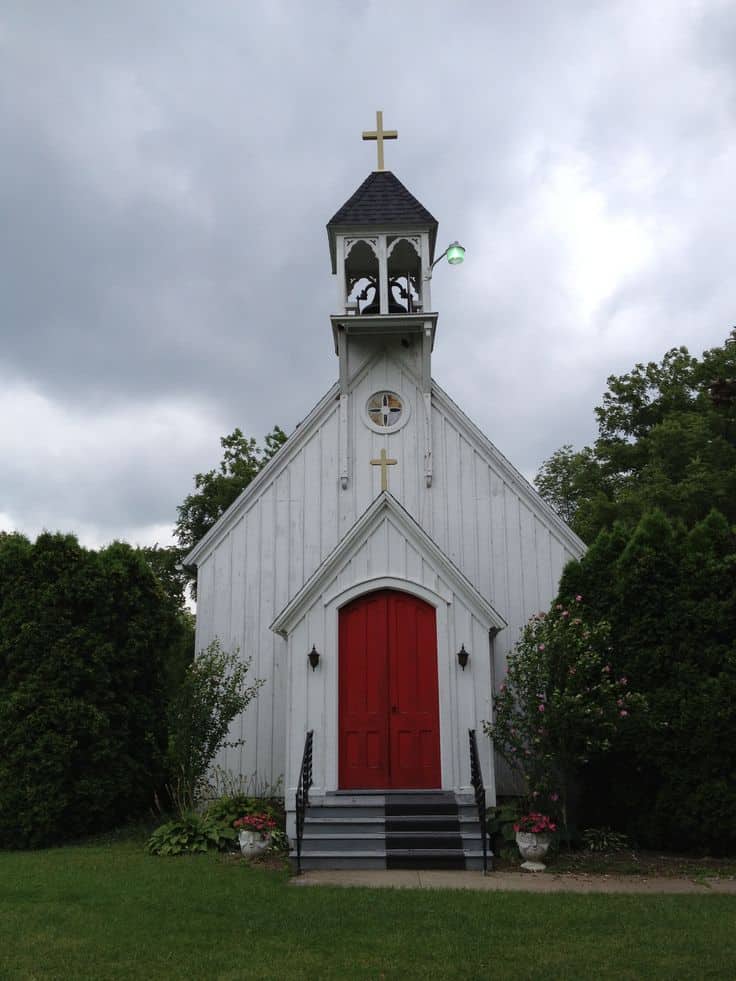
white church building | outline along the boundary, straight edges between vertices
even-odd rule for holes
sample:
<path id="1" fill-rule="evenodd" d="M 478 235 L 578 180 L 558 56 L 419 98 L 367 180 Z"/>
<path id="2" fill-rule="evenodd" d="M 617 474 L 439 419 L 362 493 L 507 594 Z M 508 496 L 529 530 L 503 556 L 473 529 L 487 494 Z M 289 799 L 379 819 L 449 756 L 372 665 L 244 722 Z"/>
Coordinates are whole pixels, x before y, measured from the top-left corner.
<path id="1" fill-rule="evenodd" d="M 251 677 L 266 680 L 258 696 L 235 726 L 233 737 L 245 739 L 242 747 L 225 751 L 218 763 L 237 774 L 284 787 L 290 838 L 298 841 L 302 866 L 479 867 L 481 850 L 476 799 L 492 806 L 498 793 L 509 792 L 481 723 L 492 718 L 492 692 L 504 677 L 506 659 L 529 616 L 551 604 L 565 563 L 582 555 L 583 543 L 431 377 L 431 362 L 439 322 L 430 297 L 439 224 L 394 175 L 383 167 L 383 140 L 397 135 L 383 130 L 380 113 L 375 131 L 364 135 L 378 144 L 378 166 L 327 223 L 330 259 L 336 285 L 335 311 L 329 318 L 339 377 L 279 451 L 185 559 L 197 568 L 197 650 L 214 639 L 252 659 Z M 454 243 L 440 258 L 462 260 L 462 249 Z"/>

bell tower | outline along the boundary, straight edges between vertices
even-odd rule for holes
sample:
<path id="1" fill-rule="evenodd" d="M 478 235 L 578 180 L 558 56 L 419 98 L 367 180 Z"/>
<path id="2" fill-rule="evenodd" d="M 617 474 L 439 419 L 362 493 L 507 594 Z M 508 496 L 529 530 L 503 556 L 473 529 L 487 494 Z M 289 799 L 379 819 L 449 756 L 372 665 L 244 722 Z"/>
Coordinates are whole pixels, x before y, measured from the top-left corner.
<path id="1" fill-rule="evenodd" d="M 424 409 L 424 471 L 427 488 L 432 484 L 431 439 L 431 358 L 438 316 L 431 307 L 431 282 L 438 222 L 384 164 L 384 140 L 398 138 L 397 131 L 383 129 L 382 112 L 377 112 L 376 130 L 363 132 L 363 140 L 376 140 L 377 167 L 327 223 L 332 269 L 337 285 L 337 311 L 331 318 L 336 353 L 340 361 L 341 423 L 340 481 L 343 489 L 347 489 L 351 477 L 347 441 L 350 408 L 349 399 L 351 379 L 355 372 L 358 350 L 364 355 L 367 346 L 381 347 L 399 338 L 405 347 L 418 348 Z M 462 262 L 463 248 L 455 243 L 444 253 L 450 262 Z"/>

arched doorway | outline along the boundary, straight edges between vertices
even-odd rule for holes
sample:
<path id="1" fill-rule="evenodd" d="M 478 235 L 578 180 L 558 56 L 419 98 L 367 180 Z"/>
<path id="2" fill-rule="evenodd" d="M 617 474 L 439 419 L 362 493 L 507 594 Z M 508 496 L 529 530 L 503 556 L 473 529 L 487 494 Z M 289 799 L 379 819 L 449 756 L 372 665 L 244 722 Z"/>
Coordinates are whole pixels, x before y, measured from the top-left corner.
<path id="1" fill-rule="evenodd" d="M 437 788 L 441 785 L 436 620 L 434 607 L 410 594 L 392 590 L 382 590 L 359 597 L 341 609 L 339 615 L 339 785 L 341 789 L 392 789 Z"/>

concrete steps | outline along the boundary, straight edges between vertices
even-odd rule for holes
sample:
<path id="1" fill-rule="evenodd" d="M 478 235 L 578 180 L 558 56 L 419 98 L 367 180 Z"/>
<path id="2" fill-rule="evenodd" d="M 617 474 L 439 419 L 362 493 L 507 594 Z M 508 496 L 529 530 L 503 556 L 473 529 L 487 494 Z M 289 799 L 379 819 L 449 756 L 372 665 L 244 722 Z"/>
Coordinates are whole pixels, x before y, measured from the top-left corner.
<path id="1" fill-rule="evenodd" d="M 466 799 L 449 792 L 423 791 L 419 792 L 351 793 L 328 794 L 314 802 L 305 815 L 301 865 L 303 869 L 482 869 L 482 855 L 480 833 L 475 806 Z M 296 853 L 292 851 L 292 864 L 296 867 Z"/>

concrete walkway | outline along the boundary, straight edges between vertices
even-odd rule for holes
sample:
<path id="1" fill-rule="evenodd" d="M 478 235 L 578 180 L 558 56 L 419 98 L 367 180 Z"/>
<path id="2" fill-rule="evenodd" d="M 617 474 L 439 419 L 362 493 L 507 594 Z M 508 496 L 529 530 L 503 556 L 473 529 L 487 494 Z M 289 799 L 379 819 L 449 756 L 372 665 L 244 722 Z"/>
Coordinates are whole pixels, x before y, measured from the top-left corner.
<path id="1" fill-rule="evenodd" d="M 693 880 L 684 878 L 632 876 L 592 875 L 565 873 L 492 872 L 485 876 L 475 871 L 353 870 L 311 870 L 291 879 L 292 885 L 300 887 L 325 885 L 349 887 L 434 889 L 466 889 L 484 891 L 524 891 L 540 893 L 566 892 L 595 894 L 602 893 L 657 894 L 705 894 L 723 893 L 736 895 L 736 878 L 713 878 Z"/>

